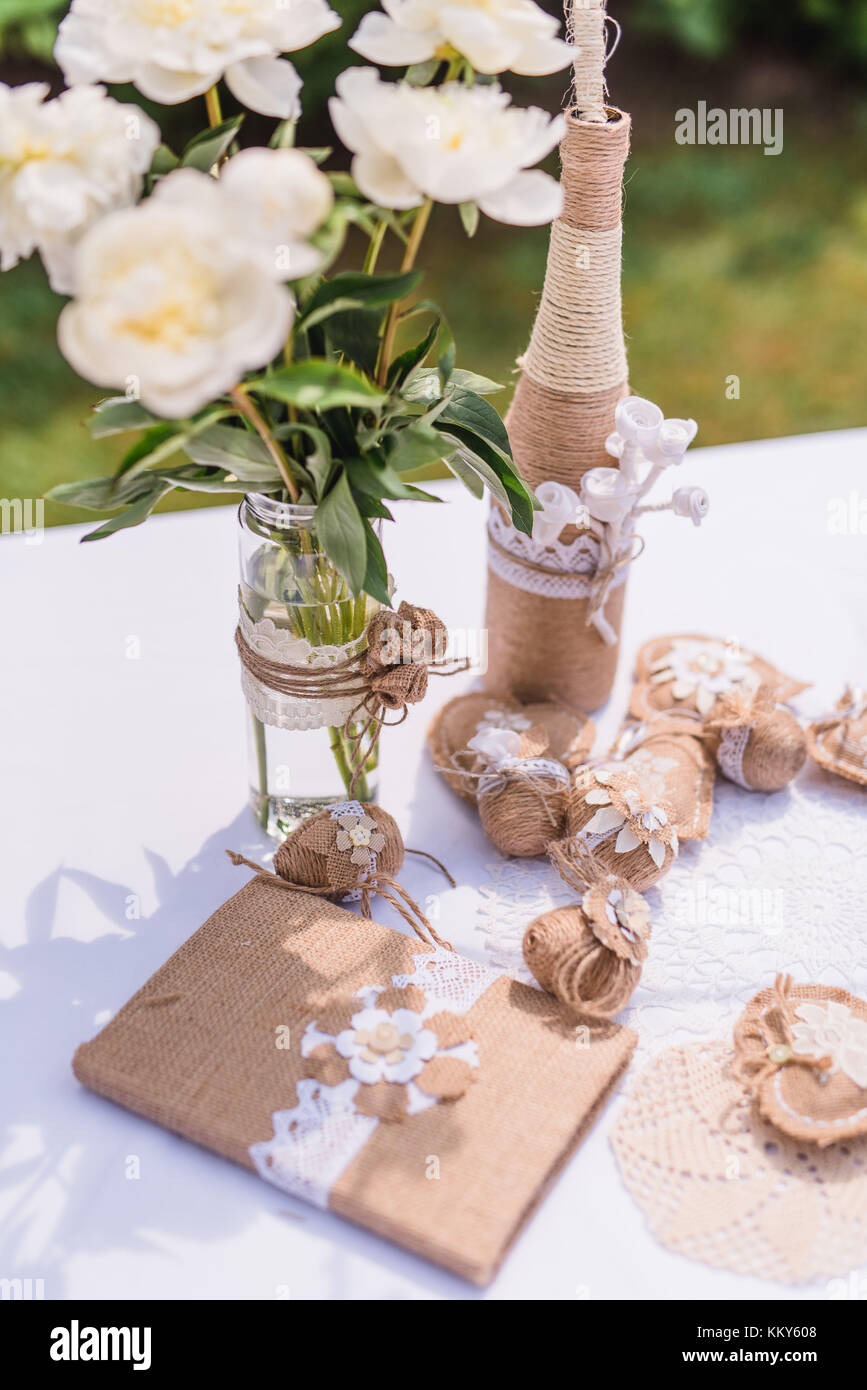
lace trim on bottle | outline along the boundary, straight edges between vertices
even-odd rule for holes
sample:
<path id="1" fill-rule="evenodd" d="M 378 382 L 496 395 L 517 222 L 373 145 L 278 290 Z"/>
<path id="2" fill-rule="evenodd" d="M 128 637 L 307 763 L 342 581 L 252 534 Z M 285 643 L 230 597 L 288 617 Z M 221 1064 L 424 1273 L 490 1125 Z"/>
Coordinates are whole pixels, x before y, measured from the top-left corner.
<path id="1" fill-rule="evenodd" d="M 496 574 L 514 587 L 545 597 L 568 598 L 585 598 L 591 594 L 600 556 L 600 543 L 597 537 L 586 534 L 567 544 L 558 540 L 547 546 L 516 530 L 495 507 L 490 514 L 488 532 L 491 543 L 488 549 L 489 568 Z M 614 576 L 611 587 L 618 587 L 626 581 L 628 566 L 624 566 Z M 528 563 L 557 573 L 540 573 L 527 567 Z"/>

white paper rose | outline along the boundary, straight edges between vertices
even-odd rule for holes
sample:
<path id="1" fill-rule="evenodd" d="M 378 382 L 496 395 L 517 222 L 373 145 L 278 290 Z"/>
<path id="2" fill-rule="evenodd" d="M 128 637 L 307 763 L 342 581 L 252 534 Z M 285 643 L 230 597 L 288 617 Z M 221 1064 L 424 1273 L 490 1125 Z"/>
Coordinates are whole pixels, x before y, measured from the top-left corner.
<path id="1" fill-rule="evenodd" d="M 577 493 L 567 486 L 550 480 L 542 483 L 535 490 L 537 498 L 542 505 L 542 510 L 534 513 L 532 533 L 533 539 L 543 546 L 552 546 L 567 525 L 586 526 L 588 518 Z"/>
<path id="2" fill-rule="evenodd" d="M 171 419 L 190 415 L 234 386 L 246 371 L 269 362 L 283 346 L 293 320 L 294 302 L 291 293 L 263 268 L 258 248 L 228 232 L 216 214 L 223 206 L 220 187 L 207 175 L 184 169 L 161 180 L 153 196 L 135 208 L 108 214 L 86 234 L 75 253 L 76 298 L 62 311 L 57 328 L 61 351 L 83 377 L 103 387 L 135 387 L 145 407 Z"/>
<path id="3" fill-rule="evenodd" d="M 204 93 L 222 77 L 240 103 L 261 114 L 286 119 L 298 115 L 301 81 L 291 63 L 277 55 L 304 48 L 341 24 L 325 0 L 75 0 L 60 27 L 54 55 L 69 85 L 99 81 L 114 83 L 131 81 L 146 96 L 159 103 L 175 104 Z"/>
<path id="4" fill-rule="evenodd" d="M 430 0 L 382 0 L 386 15 L 376 12 L 365 15 L 349 46 L 372 63 L 399 66 L 425 61 L 443 53 L 444 48 L 452 48 L 464 56 L 477 71 L 493 75 L 509 70 L 522 75 L 543 75 L 563 69 L 572 60 L 574 49 L 558 37 L 559 23 L 531 0 Z"/>
<path id="5" fill-rule="evenodd" d="M 404 83 L 387 83 L 371 68 L 350 68 L 336 79 L 337 96 L 329 102 L 332 121 L 342 142 L 354 155 L 351 173 L 367 198 L 384 206 L 401 210 L 418 206 L 426 196 L 448 205 L 475 201 L 483 212 L 496 220 L 517 225 L 536 225 L 551 221 L 562 210 L 562 190 L 554 177 L 530 167 L 547 155 L 563 136 L 563 117 L 552 118 L 539 108 L 515 108 L 497 84 L 472 87 L 450 82 L 439 88 L 417 88 Z"/>
<path id="6" fill-rule="evenodd" d="M 6 271 L 38 249 L 53 287 L 58 293 L 71 294 L 74 246 L 89 226 L 107 212 L 136 202 L 161 135 L 156 124 L 136 106 L 121 104 L 108 97 L 102 87 L 82 87 L 45 102 L 49 89 L 46 84 L 28 84 L 13 89 L 0 83 L 0 268 Z"/>

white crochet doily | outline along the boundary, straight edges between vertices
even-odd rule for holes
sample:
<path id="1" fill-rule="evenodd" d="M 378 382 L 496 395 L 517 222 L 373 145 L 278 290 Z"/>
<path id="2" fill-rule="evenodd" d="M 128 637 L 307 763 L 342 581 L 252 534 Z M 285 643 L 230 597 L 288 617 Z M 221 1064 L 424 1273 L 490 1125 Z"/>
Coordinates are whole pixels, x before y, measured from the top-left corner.
<path id="1" fill-rule="evenodd" d="M 619 1019 L 639 1032 L 639 1054 L 646 1058 L 671 1044 L 731 1035 L 732 1025 L 748 1000 L 782 970 L 801 982 L 837 984 L 863 996 L 867 986 L 867 954 L 862 947 L 867 919 L 867 865 L 864 790 L 808 768 L 788 790 L 770 795 L 750 792 L 718 778 L 708 840 L 683 843 L 678 861 L 647 897 L 652 909 L 652 938 L 640 985 Z M 522 934 L 533 917 L 575 897 L 544 860 L 499 860 L 491 864 L 476 922 L 485 935 L 490 960 L 518 979 L 533 983 L 521 956 Z"/>

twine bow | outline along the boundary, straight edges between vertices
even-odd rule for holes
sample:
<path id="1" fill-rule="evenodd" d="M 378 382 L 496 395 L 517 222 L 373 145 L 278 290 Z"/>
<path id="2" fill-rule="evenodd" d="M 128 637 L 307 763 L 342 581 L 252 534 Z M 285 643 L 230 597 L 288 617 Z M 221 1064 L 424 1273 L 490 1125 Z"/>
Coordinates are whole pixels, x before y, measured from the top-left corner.
<path id="1" fill-rule="evenodd" d="M 774 1001 L 764 1014 L 768 1018 L 773 1017 L 782 1036 L 782 1041 L 768 1045 L 759 1020 L 743 1020 L 735 1029 L 735 1059 L 732 1066 L 733 1075 L 754 1096 L 765 1081 L 782 1067 L 789 1065 L 800 1065 L 824 1072 L 832 1068 L 833 1060 L 830 1056 L 819 1057 L 798 1053 L 794 1049 L 792 1006 L 790 995 L 793 983 L 791 976 L 780 974 L 776 978 L 772 993 Z"/>
<path id="2" fill-rule="evenodd" d="M 375 871 L 353 886 L 359 890 L 363 917 L 372 920 L 371 899 L 376 894 L 389 903 L 422 941 L 453 952 L 453 945 L 440 937 L 417 903 L 402 885 L 392 875 Z M 331 885 L 317 887 L 293 882 L 232 850 L 225 851 L 234 866 L 246 866 L 258 876 L 289 890 L 317 896 L 334 896 L 337 890 Z M 439 860 L 423 851 L 406 850 L 430 859 L 441 869 L 453 887 L 457 886 L 453 877 Z"/>
<path id="3" fill-rule="evenodd" d="M 347 789 L 351 798 L 364 768 L 375 748 L 383 725 L 403 723 L 410 705 L 420 702 L 427 692 L 429 675 L 450 675 L 469 669 L 469 659 L 447 660 L 445 656 L 448 635 L 446 627 L 432 611 L 402 602 L 398 610 L 382 609 L 372 617 L 366 631 L 366 649 L 324 669 L 271 661 L 252 649 L 239 625 L 234 636 L 241 662 L 258 682 L 279 694 L 314 701 L 358 697 L 358 701 L 345 719 L 344 731 L 349 749 L 350 784 Z M 399 719 L 386 721 L 385 711 L 400 712 Z"/>

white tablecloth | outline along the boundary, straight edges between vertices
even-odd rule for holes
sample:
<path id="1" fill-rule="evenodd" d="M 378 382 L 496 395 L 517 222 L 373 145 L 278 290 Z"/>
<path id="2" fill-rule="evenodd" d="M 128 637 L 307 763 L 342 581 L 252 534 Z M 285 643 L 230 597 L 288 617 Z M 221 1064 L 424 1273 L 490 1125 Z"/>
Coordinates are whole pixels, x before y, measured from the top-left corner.
<path id="1" fill-rule="evenodd" d="M 0 543 L 4 587 L 3 786 L 2 1141 L 0 1148 L 0 1276 L 42 1279 L 46 1298 L 577 1298 L 826 1296 L 825 1287 L 789 1289 L 690 1262 L 657 1245 L 621 1183 L 608 1140 L 619 1098 L 612 1099 L 484 1294 L 367 1233 L 272 1190 L 256 1177 L 82 1090 L 69 1071 L 71 1055 L 244 879 L 222 853 L 227 846 L 256 856 L 265 850 L 247 806 L 242 704 L 233 642 L 236 576 L 234 509 L 163 517 L 103 543 L 78 547 L 82 527 L 54 530 L 37 545 L 15 536 Z M 833 704 L 846 681 L 867 680 L 867 536 L 857 533 L 867 430 L 693 451 L 683 480 L 707 486 L 713 507 L 701 531 L 668 516 L 648 518 L 647 547 L 631 578 L 617 691 L 599 721 L 602 742 L 613 734 L 625 709 L 634 651 L 651 634 L 694 630 L 735 637 L 814 685 L 800 707 L 811 714 Z M 743 1002 L 783 967 L 862 990 L 867 984 L 858 873 L 867 852 L 867 794 L 811 769 L 792 792 L 765 799 L 722 785 L 708 843 L 686 849 L 657 899 L 652 964 L 629 1015 L 643 1038 L 630 1077 L 658 1047 L 685 1037 L 725 1035 Z M 407 862 L 402 881 L 421 900 L 437 892 L 440 930 L 466 953 L 487 960 L 483 913 L 507 921 L 514 877 L 483 838 L 474 813 L 437 779 L 423 752 L 424 729 L 436 703 L 457 694 L 464 678 L 436 682 L 429 703 L 384 737 L 382 801 L 397 816 L 408 844 L 428 848 L 448 863 L 461 887 L 446 891 L 422 862 Z M 482 623 L 484 582 L 484 511 L 455 484 L 441 484 L 448 506 L 404 505 L 386 540 L 401 596 L 431 606 L 454 627 Z M 768 911 L 731 933 L 707 915 L 665 911 L 692 874 L 707 883 L 768 890 Z M 855 525 L 835 531 L 833 499 L 844 499 Z M 825 876 L 805 918 L 805 872 Z"/>

